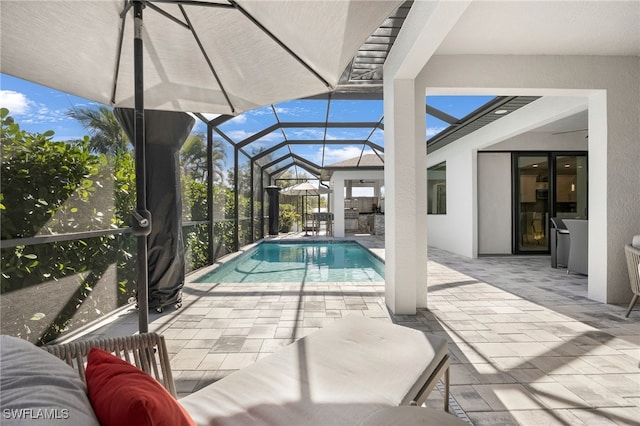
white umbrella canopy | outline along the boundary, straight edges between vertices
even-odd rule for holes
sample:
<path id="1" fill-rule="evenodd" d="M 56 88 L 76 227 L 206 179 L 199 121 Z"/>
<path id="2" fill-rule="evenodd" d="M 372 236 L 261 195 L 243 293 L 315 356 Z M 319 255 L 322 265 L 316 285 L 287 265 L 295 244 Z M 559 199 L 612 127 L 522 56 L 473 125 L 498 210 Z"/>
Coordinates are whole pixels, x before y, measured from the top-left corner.
<path id="1" fill-rule="evenodd" d="M 135 108 L 134 145 L 135 149 L 137 209 L 133 214 L 133 232 L 139 238 L 137 255 L 139 319 L 140 333 L 148 330 L 148 293 L 147 236 L 151 231 L 151 217 L 146 200 L 145 109 L 226 114 L 235 114 L 261 106 L 329 91 L 336 85 L 344 69 L 362 43 L 402 1 L 397 0 L 46 0 L 3 0 L 0 4 L 0 72 L 4 73 L 98 102 L 114 106 Z"/>
<path id="2" fill-rule="evenodd" d="M 142 32 L 144 72 L 144 109 L 233 114 L 270 104 L 325 92 L 333 88 L 356 51 L 366 39 L 402 1 L 398 0 L 249 0 L 145 0 Z M 133 2 L 124 0 L 79 1 L 75 0 L 3 0 L 1 6 L 0 71 L 27 80 L 108 105 L 134 107 Z"/>
<path id="3" fill-rule="evenodd" d="M 286 195 L 313 195 L 315 196 L 329 193 L 330 191 L 329 189 L 321 187 L 317 187 L 312 184 L 308 182 L 304 182 L 285 188 L 281 192 L 281 194 Z"/>

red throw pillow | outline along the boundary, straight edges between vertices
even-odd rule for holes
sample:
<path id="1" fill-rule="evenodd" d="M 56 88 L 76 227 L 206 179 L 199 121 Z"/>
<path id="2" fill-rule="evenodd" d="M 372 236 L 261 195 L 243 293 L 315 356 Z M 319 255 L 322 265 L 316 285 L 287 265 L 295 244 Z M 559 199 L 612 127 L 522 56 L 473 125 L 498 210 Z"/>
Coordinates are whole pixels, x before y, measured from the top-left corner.
<path id="1" fill-rule="evenodd" d="M 125 361 L 101 349 L 93 348 L 89 352 L 86 373 L 86 378 L 90 401 L 98 419 L 103 426 L 121 426 L 164 425 L 169 426 L 196 425 L 184 409 L 163 386 L 152 377 Z"/>

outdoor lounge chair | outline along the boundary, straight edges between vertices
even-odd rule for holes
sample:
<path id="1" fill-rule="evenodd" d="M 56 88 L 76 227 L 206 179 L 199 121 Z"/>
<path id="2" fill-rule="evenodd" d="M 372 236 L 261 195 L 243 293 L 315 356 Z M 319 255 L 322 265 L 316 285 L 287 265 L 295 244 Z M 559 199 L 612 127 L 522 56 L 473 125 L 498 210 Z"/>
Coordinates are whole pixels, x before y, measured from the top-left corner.
<path id="1" fill-rule="evenodd" d="M 382 409 L 404 405 L 421 405 L 443 375 L 445 387 L 444 399 L 447 412 L 449 395 L 448 384 L 449 359 L 446 340 L 417 330 L 369 318 L 351 316 L 337 321 L 230 375 L 180 400 L 197 424 L 329 425 L 356 425 L 372 414 Z"/>
<path id="2" fill-rule="evenodd" d="M 625 316 L 628 318 L 635 304 L 640 296 L 640 249 L 636 248 L 631 245 L 625 245 L 625 251 L 627 264 L 631 289 L 633 296 Z"/>
<path id="3" fill-rule="evenodd" d="M 420 419 L 428 418 L 422 408 L 406 409 L 412 405 L 421 405 L 439 380 L 443 377 L 445 410 L 448 411 L 449 389 L 449 358 L 446 340 L 417 330 L 377 320 L 354 316 L 339 320 L 234 373 L 178 401 L 198 425 L 224 424 L 245 425 L 262 425 L 359 424 L 366 420 L 368 424 L 374 424 L 390 415 L 389 410 L 398 409 L 398 416 L 406 424 L 413 424 Z M 47 346 L 43 349 L 59 357 L 76 369 L 80 378 L 84 380 L 84 358 L 92 347 L 99 347 L 137 365 L 160 381 L 171 394 L 176 395 L 163 337 L 155 334 L 140 335 Z M 22 340 L 23 348 L 16 348 L 12 352 L 40 352 L 43 357 L 46 353 Z M 454 415 L 447 415 L 444 422 L 438 415 L 438 424 L 461 424 Z M 11 371 L 11 365 L 3 365 L 3 371 Z M 13 390 L 2 388 L 3 394 Z M 16 362 L 21 358 L 8 356 Z"/>
<path id="4" fill-rule="evenodd" d="M 164 386 L 173 397 L 177 399 L 177 395 L 165 342 L 163 336 L 153 333 L 144 333 L 142 334 L 73 342 L 65 344 L 42 346 L 43 349 L 61 359 L 78 371 L 80 377 L 85 383 L 85 365 L 87 357 L 91 348 L 95 347 L 105 350 L 134 365 L 154 378 Z"/>

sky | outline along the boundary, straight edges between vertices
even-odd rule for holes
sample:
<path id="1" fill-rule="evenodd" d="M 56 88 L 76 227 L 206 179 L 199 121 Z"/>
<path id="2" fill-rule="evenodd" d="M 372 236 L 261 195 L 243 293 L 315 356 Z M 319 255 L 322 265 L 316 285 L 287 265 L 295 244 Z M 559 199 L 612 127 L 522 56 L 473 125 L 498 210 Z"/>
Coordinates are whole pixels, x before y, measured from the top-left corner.
<path id="1" fill-rule="evenodd" d="M 72 108 L 99 107 L 98 103 L 0 73 L 0 106 L 7 108 L 23 130 L 41 133 L 50 130 L 54 130 L 53 140 L 72 140 L 82 138 L 89 133 L 80 123 L 65 114 Z M 236 143 L 277 122 L 324 122 L 327 118 L 327 100 L 294 100 L 246 112 L 222 124 L 219 128 Z M 324 128 L 293 128 L 276 130 L 248 146 L 249 154 L 260 148 L 266 149 L 284 140 L 285 135 L 288 140 L 367 140 L 384 147 L 384 136 L 381 130 L 354 128 L 327 129 L 326 134 Z M 383 101 L 332 100 L 328 115 L 329 121 L 378 123 L 383 117 Z M 364 146 L 350 144 L 321 146 L 321 145 L 292 145 L 291 151 L 320 165 L 333 163 L 360 156 Z M 462 118 L 490 100 L 491 96 L 430 96 L 425 100 L 432 106 L 458 118 Z M 449 125 L 427 114 L 427 139 L 445 128 Z M 197 119 L 192 133 L 206 133 L 206 125 Z M 271 158 L 277 158 L 289 152 L 284 148 L 275 152 Z M 228 160 L 233 158 L 232 150 L 228 150 Z M 364 153 L 372 153 L 368 147 Z"/>

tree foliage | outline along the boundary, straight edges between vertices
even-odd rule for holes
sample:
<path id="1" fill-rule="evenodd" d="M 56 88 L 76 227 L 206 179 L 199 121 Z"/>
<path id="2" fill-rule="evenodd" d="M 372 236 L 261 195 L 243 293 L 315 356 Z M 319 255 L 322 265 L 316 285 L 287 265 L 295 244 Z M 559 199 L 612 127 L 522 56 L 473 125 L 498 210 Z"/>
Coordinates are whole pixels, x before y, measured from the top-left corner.
<path id="1" fill-rule="evenodd" d="M 90 133 L 89 144 L 91 151 L 103 154 L 114 155 L 128 151 L 131 146 L 125 133 L 112 110 L 105 106 L 99 106 L 101 107 L 73 108 L 67 111 L 67 116 L 80 121 L 87 131 Z"/>
<path id="2" fill-rule="evenodd" d="M 130 211 L 135 207 L 135 163 L 129 144 L 112 111 L 106 107 L 71 110 L 68 115 L 81 121 L 91 134 L 78 141 L 54 141 L 54 132 L 34 133 L 23 131 L 5 109 L 1 110 L 2 162 L 0 189 L 0 226 L 2 239 L 15 241 L 1 251 L 2 332 L 19 336 L 38 343 L 46 343 L 70 328 L 89 322 L 126 303 L 135 291 L 135 237 L 125 233 L 106 234 L 102 231 L 130 226 Z M 241 163 L 238 173 L 239 182 L 238 207 L 242 223 L 235 224 L 236 212 L 233 167 L 225 171 L 226 155 L 224 141 L 214 140 L 211 168 L 214 185 L 211 212 L 208 203 L 206 142 L 204 134 L 195 134 L 187 140 L 180 154 L 183 191 L 183 218 L 198 222 L 212 220 L 213 224 L 199 223 L 183 227 L 188 271 L 207 265 L 215 258 L 236 249 L 235 230 L 237 225 L 240 243 L 246 243 L 256 235 L 256 229 L 250 229 L 251 185 L 256 185 L 256 176 L 251 183 L 249 162 Z M 48 235 L 62 235 L 87 231 L 100 231 L 100 236 L 75 236 L 65 240 L 46 243 L 21 244 L 15 240 Z M 214 241 L 209 241 L 209 226 L 213 226 Z M 260 212 L 260 202 L 254 202 L 254 212 Z M 115 299 L 112 291 L 115 283 L 118 290 Z"/>
<path id="3" fill-rule="evenodd" d="M 207 157 L 206 136 L 202 133 L 198 133 L 189 136 L 183 145 L 180 154 L 181 165 L 184 173 L 189 176 L 194 180 L 200 182 L 205 182 L 207 177 Z M 224 165 L 226 157 L 226 153 L 224 147 L 224 142 L 214 138 L 212 142 L 212 167 L 213 181 L 218 184 L 222 184 L 224 176 Z"/>
<path id="4" fill-rule="evenodd" d="M 135 196 L 133 159 L 127 151 L 109 157 L 92 153 L 88 138 L 74 143 L 52 141 L 53 132 L 34 134 L 21 130 L 5 108 L 1 112 L 2 158 L 0 224 L 3 241 L 37 236 L 101 230 L 123 226 Z M 119 294 L 111 309 L 125 302 L 131 294 L 134 283 L 130 262 L 134 241 L 126 236 L 105 235 L 96 237 L 8 248 L 2 250 L 2 266 L 1 287 L 3 295 L 3 331 L 42 343 L 51 340 L 66 329 L 72 320 L 86 322 L 88 317 L 78 314 L 77 310 L 91 310 L 106 313 L 110 309 L 106 300 L 93 300 L 92 292 L 109 268 L 114 265 Z M 24 294 L 33 294 L 38 285 L 55 283 L 76 286 L 69 299 L 60 298 L 58 294 L 51 294 L 50 309 L 59 309 L 50 312 L 30 311 L 30 306 L 5 305 L 5 300 L 11 300 L 18 290 L 29 290 Z"/>

